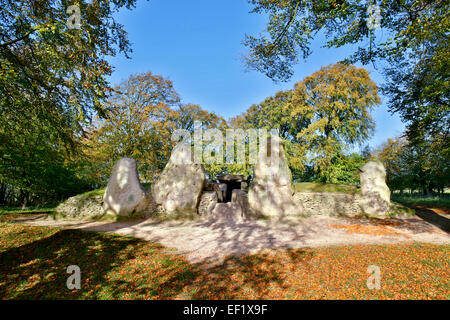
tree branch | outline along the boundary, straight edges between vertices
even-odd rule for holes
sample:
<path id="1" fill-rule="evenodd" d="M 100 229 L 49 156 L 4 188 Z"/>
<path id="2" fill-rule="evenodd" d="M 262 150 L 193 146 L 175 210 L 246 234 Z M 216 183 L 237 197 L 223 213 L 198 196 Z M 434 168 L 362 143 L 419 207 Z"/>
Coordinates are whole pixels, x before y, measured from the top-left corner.
<path id="1" fill-rule="evenodd" d="M 15 43 L 23 40 L 33 33 L 35 31 L 33 30 L 26 33 L 26 34 L 19 38 L 5 42 L 0 44 L 0 47 L 6 47 Z"/>

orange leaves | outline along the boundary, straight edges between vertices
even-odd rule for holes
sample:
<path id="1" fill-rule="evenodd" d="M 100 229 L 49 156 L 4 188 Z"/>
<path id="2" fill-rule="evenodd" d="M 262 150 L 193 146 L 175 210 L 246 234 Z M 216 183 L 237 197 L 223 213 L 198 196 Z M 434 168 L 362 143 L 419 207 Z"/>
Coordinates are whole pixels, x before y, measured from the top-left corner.
<path id="1" fill-rule="evenodd" d="M 380 226 L 366 225 L 353 224 L 349 225 L 331 225 L 332 228 L 341 229 L 342 229 L 349 233 L 354 233 L 372 235 L 378 236 L 376 235 L 398 236 L 402 236 L 408 238 L 410 238 L 410 236 L 402 233 L 400 233 L 388 227 Z"/>
<path id="2" fill-rule="evenodd" d="M 181 298 L 196 299 L 448 299 L 450 290 L 450 246 L 425 244 L 389 245 L 369 246 L 365 245 L 287 250 L 269 250 L 256 254 L 238 257 L 228 257 L 223 264 L 214 267 L 189 264 L 182 256 L 173 254 L 161 245 L 130 238 L 76 230 L 64 230 L 8 224 L 0 224 L 0 299 L 177 299 Z M 82 274 L 82 290 L 70 291 L 65 286 L 67 266 L 74 263 L 80 266 Z M 368 290 L 366 282 L 369 276 L 367 270 L 369 265 L 379 266 L 381 274 L 381 285 L 379 290 Z M 359 231 L 382 230 L 378 228 L 358 228 Z"/>

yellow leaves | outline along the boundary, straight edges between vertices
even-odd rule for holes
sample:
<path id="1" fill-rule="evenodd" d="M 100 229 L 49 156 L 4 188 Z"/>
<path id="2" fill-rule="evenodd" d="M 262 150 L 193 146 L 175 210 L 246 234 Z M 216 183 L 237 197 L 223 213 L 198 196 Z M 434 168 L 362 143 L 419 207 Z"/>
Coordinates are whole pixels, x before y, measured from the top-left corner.
<path id="1" fill-rule="evenodd" d="M 325 152 L 325 156 L 330 157 L 327 151 L 336 151 L 335 147 L 327 146 L 327 143 L 335 144 L 340 140 L 348 143 L 361 142 L 367 139 L 373 127 L 373 122 L 370 115 L 370 109 L 380 102 L 376 85 L 370 78 L 367 70 L 353 66 L 338 63 L 324 67 L 295 85 L 294 91 L 287 115 L 292 119 L 287 121 L 294 121 L 301 119 L 310 121 L 308 127 L 303 130 L 296 136 L 316 145 L 318 152 Z"/>

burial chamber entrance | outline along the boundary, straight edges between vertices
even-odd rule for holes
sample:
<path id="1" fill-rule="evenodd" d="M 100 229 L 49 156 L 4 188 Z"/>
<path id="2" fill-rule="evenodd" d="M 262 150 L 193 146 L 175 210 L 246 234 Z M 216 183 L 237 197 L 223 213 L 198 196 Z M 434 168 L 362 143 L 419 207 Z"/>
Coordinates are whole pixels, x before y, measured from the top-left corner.
<path id="1" fill-rule="evenodd" d="M 231 202 L 232 198 L 232 191 L 236 189 L 241 189 L 246 190 L 248 186 L 248 178 L 242 175 L 238 175 L 228 174 L 217 177 L 219 183 L 227 185 L 226 186 L 225 193 L 223 198 L 223 202 Z"/>

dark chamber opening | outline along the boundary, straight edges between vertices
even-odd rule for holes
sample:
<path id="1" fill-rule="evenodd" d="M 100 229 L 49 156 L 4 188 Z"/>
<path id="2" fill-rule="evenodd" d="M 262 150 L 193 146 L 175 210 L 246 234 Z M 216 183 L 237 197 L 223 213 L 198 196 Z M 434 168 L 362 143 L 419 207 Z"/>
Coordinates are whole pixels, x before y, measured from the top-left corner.
<path id="1" fill-rule="evenodd" d="M 224 199 L 224 202 L 231 202 L 232 196 L 232 191 L 236 189 L 241 189 L 242 187 L 242 183 L 246 183 L 248 181 L 247 180 L 244 176 L 240 175 L 226 175 L 218 177 L 219 182 L 225 184 L 227 186 Z"/>

